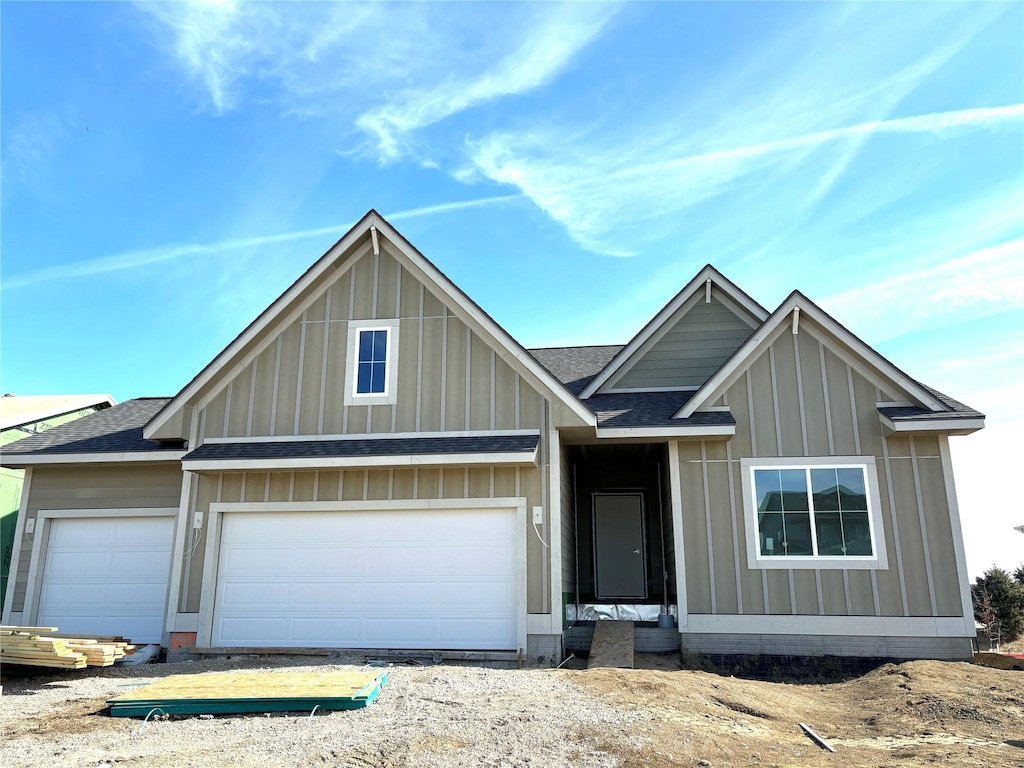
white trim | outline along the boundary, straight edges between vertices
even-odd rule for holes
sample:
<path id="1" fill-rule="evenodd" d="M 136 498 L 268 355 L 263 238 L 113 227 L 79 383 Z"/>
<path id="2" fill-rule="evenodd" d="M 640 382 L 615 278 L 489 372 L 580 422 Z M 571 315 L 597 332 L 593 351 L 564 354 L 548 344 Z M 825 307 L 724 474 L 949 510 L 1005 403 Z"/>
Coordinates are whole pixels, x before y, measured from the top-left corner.
<path id="1" fill-rule="evenodd" d="M 833 635 L 897 637 L 973 637 L 975 633 L 972 620 L 970 631 L 966 631 L 962 617 L 845 616 L 795 615 L 702 615 L 689 616 L 689 632 L 693 634 L 707 633 L 772 635 L 777 634 L 804 635 Z"/>
<path id="2" fill-rule="evenodd" d="M 166 633 L 179 632 L 198 632 L 198 621 L 199 617 L 198 613 L 174 613 Z"/>
<path id="3" fill-rule="evenodd" d="M 649 342 L 655 342 L 669 329 L 664 326 L 682 309 L 683 314 L 699 301 L 703 293 L 706 300 L 710 295 L 709 282 L 731 301 L 725 305 L 734 311 L 739 307 L 749 315 L 748 324 L 755 328 L 768 317 L 767 311 L 710 265 L 707 265 L 647 323 L 635 337 L 615 355 L 612 359 L 582 391 L 579 396 L 584 401 L 600 390 L 605 383 L 617 380 L 613 378 L 634 355 Z"/>
<path id="4" fill-rule="evenodd" d="M 162 507 L 158 508 L 128 508 L 92 509 L 56 509 L 38 510 L 36 519 L 57 519 L 107 517 L 162 517 L 176 515 L 178 511 L 177 507 Z"/>
<path id="5" fill-rule="evenodd" d="M 11 619 L 15 589 L 20 563 L 25 524 L 27 517 L 28 504 L 33 470 L 29 468 L 25 470 L 14 537 L 14 544 L 12 558 L 9 566 L 7 590 L 5 596 L 2 620 L 4 624 L 11 624 Z M 20 613 L 24 613 L 24 609 Z"/>
<path id="6" fill-rule="evenodd" d="M 985 418 L 964 418 L 894 421 L 884 414 L 879 414 L 880 420 L 884 427 L 893 433 L 906 434 L 939 432 L 937 433 L 962 435 L 969 434 L 983 429 L 985 425 Z"/>
<path id="7" fill-rule="evenodd" d="M 596 426 L 596 416 L 571 395 L 566 388 L 499 325 L 481 310 L 441 272 L 414 249 L 383 217 L 371 210 L 299 279 L 277 299 L 159 412 L 144 428 L 144 436 L 148 438 L 155 434 L 170 421 L 174 414 L 229 365 L 238 353 L 269 327 L 295 320 L 321 293 L 315 290 L 286 315 L 282 314 L 286 308 L 331 270 L 339 270 L 334 264 L 344 256 L 347 260 L 339 267 L 348 270 L 357 259 L 353 255 L 361 256 L 371 250 L 366 243 L 354 253 L 349 253 L 374 225 L 379 234 L 390 242 L 408 263 L 403 265 L 415 279 L 428 284 L 472 321 L 471 327 L 499 347 L 499 355 L 515 369 L 527 372 L 532 380 L 547 389 L 586 425 Z M 247 356 L 229 368 L 226 378 L 233 378 L 252 358 Z"/>
<path id="8" fill-rule="evenodd" d="M 527 635 L 547 635 L 551 633 L 551 616 L 547 613 L 541 614 L 529 613 L 526 616 L 527 630 Z M 559 626 L 559 634 L 562 628 Z"/>
<path id="9" fill-rule="evenodd" d="M 212 647 L 213 618 L 217 576 L 219 569 L 220 538 L 224 514 L 234 512 L 312 512 L 339 513 L 364 511 L 411 510 L 480 509 L 515 510 L 517 537 L 517 642 L 519 653 L 526 653 L 529 617 L 527 610 L 527 499 L 523 497 L 494 497 L 485 498 L 307 502 L 212 502 L 209 506 L 208 528 L 197 629 L 197 646 Z M 542 626 L 546 635 L 550 624 L 550 615 L 544 614 Z"/>
<path id="10" fill-rule="evenodd" d="M 670 438 L 674 437 L 679 438 L 728 437 L 735 435 L 736 431 L 736 425 L 712 425 L 710 426 L 684 426 L 621 428 L 597 428 L 596 433 L 598 438 Z"/>
<path id="11" fill-rule="evenodd" d="M 828 456 L 824 457 L 776 457 L 744 458 L 740 459 L 744 515 L 746 526 L 746 547 L 748 568 L 755 569 L 817 570 L 822 569 L 861 570 L 887 570 L 888 566 L 876 465 L 874 456 Z M 810 469 L 815 468 L 860 468 L 865 475 L 870 536 L 873 556 L 764 556 L 760 554 L 756 502 L 754 494 L 753 474 L 754 470 L 787 469 Z M 812 515 L 810 524 L 812 541 L 816 539 L 815 523 Z"/>
<path id="12" fill-rule="evenodd" d="M 396 319 L 383 320 L 374 319 L 370 320 L 348 320 L 348 330 L 344 395 L 344 405 L 349 406 L 378 405 L 395 404 L 397 400 L 397 385 L 400 320 Z M 357 380 L 357 359 L 360 334 L 368 331 L 382 331 L 386 333 L 385 388 L 382 393 L 360 393 L 356 392 Z"/>
<path id="13" fill-rule="evenodd" d="M 682 633 L 689 631 L 689 616 L 687 611 L 686 570 L 683 529 L 681 491 L 682 487 L 678 441 L 669 441 L 668 446 L 668 455 L 672 517 L 678 615 L 677 620 L 678 629 Z"/>
<path id="14" fill-rule="evenodd" d="M 31 623 L 36 623 L 38 610 L 37 599 L 41 590 L 44 574 L 43 564 L 46 556 L 51 520 L 75 518 L 83 519 L 94 518 L 138 517 L 170 517 L 177 513 L 177 508 L 116 508 L 94 509 L 41 509 L 36 512 L 37 523 L 34 535 L 23 610 L 23 617 Z"/>
<path id="15" fill-rule="evenodd" d="M 175 535 L 171 559 L 171 567 L 169 579 L 166 605 L 165 626 L 165 632 L 175 631 L 174 621 L 180 606 L 180 592 L 183 572 L 187 533 L 191 530 L 191 489 L 195 478 L 194 473 L 186 470 L 183 475 L 175 528 Z"/>
<path id="16" fill-rule="evenodd" d="M 948 437 L 940 436 L 938 440 L 954 549 L 965 631 L 973 635 L 975 631 L 973 604 L 959 509 Z M 1017 529 L 1024 533 L 1024 525 Z"/>
<path id="17" fill-rule="evenodd" d="M 795 290 L 762 325 L 675 415 L 675 419 L 691 416 L 705 402 L 713 400 L 719 390 L 727 387 L 735 375 L 750 363 L 765 344 L 770 344 L 781 332 L 788 317 L 795 309 L 799 309 L 807 318 L 815 322 L 847 349 L 859 356 L 894 388 L 902 391 L 932 411 L 947 412 L 946 407 L 916 382 L 826 314 L 811 301 Z"/>
<path id="18" fill-rule="evenodd" d="M 280 458 L 240 459 L 201 459 L 183 462 L 183 467 L 188 471 L 219 471 L 242 470 L 260 471 L 275 470 L 392 467 L 424 467 L 458 465 L 528 465 L 537 463 L 537 448 L 528 451 L 516 452 L 485 452 L 430 454 L 406 454 L 370 456 Z"/>
<path id="19" fill-rule="evenodd" d="M 298 442 L 324 442 L 328 441 L 410 439 L 481 437 L 501 437 L 530 436 L 539 437 L 540 433 L 539 429 L 515 429 L 511 430 L 475 430 L 453 431 L 372 433 L 327 434 L 305 435 L 208 438 L 204 440 L 204 444 L 267 443 Z"/>
<path id="20" fill-rule="evenodd" d="M 875 404 L 876 408 L 889 407 L 914 407 L 913 403 L 907 400 L 889 401 L 876 400 Z"/>
<path id="21" fill-rule="evenodd" d="M 161 461 L 179 461 L 188 452 L 184 450 L 156 451 L 46 454 L 4 455 L 0 461 L 3 466 L 18 468 L 40 465 L 52 465 L 86 463 L 156 462 Z"/>

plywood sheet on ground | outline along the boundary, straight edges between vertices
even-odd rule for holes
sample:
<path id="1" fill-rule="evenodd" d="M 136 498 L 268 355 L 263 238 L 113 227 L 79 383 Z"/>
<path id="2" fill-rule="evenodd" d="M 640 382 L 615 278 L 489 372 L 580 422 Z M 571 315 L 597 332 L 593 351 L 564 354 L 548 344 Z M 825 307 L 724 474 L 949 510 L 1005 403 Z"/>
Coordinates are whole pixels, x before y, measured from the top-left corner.
<path id="1" fill-rule="evenodd" d="M 365 707 L 375 699 L 386 682 L 386 674 L 379 671 L 336 670 L 297 672 L 273 672 L 257 670 L 172 676 L 109 700 L 112 716 L 144 716 L 154 711 L 165 714 L 212 714 L 283 711 L 311 711 L 315 709 L 352 709 Z"/>

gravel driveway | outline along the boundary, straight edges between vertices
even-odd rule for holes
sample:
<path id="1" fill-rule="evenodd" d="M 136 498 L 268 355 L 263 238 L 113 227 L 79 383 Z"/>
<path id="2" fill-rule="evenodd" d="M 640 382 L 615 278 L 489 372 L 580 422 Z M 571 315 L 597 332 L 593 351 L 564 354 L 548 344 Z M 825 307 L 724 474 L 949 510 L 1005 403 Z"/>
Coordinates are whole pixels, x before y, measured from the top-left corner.
<path id="1" fill-rule="evenodd" d="M 550 670 L 501 670 L 453 666 L 393 666 L 388 670 L 389 682 L 377 701 L 363 710 L 318 713 L 313 717 L 298 714 L 242 715 L 155 720 L 143 726 L 140 720 L 108 717 L 105 702 L 110 697 L 170 674 L 243 668 L 305 670 L 358 667 L 311 665 L 308 656 L 252 660 L 216 660 L 179 664 L 152 665 L 139 669 L 122 668 L 6 680 L 0 707 L 0 727 L 3 733 L 0 757 L 2 766 L 114 766 L 118 764 L 182 768 L 189 766 L 357 766 L 361 768 L 409 766 L 611 766 L 617 762 L 607 754 L 589 752 L 571 738 L 582 722 L 612 733 L 627 731 L 638 715 L 605 703 Z"/>

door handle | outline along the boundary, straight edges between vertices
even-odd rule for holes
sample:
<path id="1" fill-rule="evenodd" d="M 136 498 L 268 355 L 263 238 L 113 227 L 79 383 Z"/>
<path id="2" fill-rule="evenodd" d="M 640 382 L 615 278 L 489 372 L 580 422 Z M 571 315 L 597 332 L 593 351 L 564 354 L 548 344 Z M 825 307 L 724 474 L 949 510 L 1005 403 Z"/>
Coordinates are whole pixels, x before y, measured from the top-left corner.
<path id="1" fill-rule="evenodd" d="M 634 550 L 633 549 L 633 553 L 638 555 L 641 554 L 641 550 L 638 548 Z"/>

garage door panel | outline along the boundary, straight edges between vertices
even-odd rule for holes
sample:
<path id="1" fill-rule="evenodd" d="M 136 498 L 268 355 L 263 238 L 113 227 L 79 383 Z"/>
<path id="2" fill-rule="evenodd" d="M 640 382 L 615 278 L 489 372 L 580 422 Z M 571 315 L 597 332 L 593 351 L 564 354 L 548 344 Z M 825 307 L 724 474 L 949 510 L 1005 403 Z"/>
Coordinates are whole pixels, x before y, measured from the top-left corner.
<path id="1" fill-rule="evenodd" d="M 438 633 L 442 642 L 463 638 L 473 638 L 483 645 L 494 643 L 506 637 L 513 628 L 507 618 L 488 618 L 467 619 L 454 618 L 439 620 Z"/>
<path id="2" fill-rule="evenodd" d="M 238 645 L 393 648 L 514 649 L 517 644 L 518 591 L 516 516 L 514 510 L 430 510 L 294 513 L 225 513 L 222 527 L 212 644 L 228 646 Z"/>
<path id="3" fill-rule="evenodd" d="M 359 639 L 361 620 L 354 618 L 299 618 L 294 619 L 292 623 L 292 638 L 294 645 L 299 646 L 304 643 L 312 645 L 323 645 L 326 639 L 338 638 L 350 643 L 356 643 Z"/>
<path id="4" fill-rule="evenodd" d="M 135 517 L 100 517 L 91 518 L 55 518 L 50 520 L 38 605 L 37 624 L 59 627 L 62 632 L 124 635 L 139 643 L 159 642 L 162 636 L 174 523 L 171 516 Z"/>

